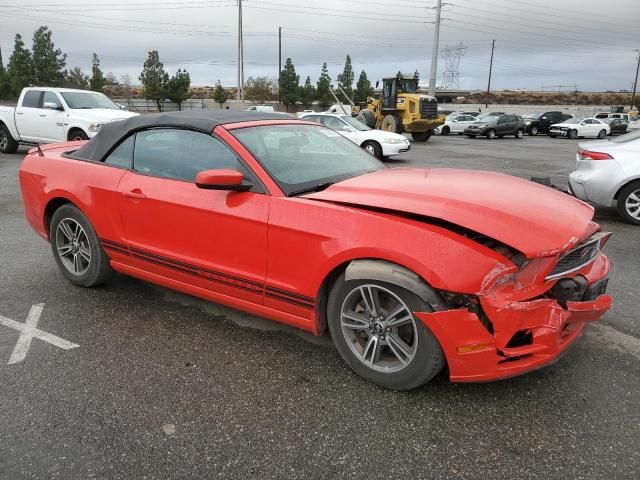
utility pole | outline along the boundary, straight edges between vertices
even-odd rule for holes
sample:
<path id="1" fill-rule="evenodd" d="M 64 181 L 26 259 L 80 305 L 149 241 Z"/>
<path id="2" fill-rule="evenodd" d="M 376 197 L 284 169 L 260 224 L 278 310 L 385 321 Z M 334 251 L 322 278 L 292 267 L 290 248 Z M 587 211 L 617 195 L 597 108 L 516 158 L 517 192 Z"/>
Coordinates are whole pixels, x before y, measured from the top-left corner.
<path id="1" fill-rule="evenodd" d="M 636 52 L 638 57 L 638 61 L 636 70 L 635 79 L 633 84 L 633 88 L 631 102 L 631 109 L 635 108 L 634 107 L 634 104 L 637 87 L 638 77 L 638 73 L 640 69 L 640 49 L 636 49 L 635 52 Z"/>
<path id="2" fill-rule="evenodd" d="M 278 55 L 279 59 L 278 62 L 279 66 L 278 85 L 278 99 L 279 103 L 283 103 L 281 101 L 281 94 L 280 83 L 282 68 L 282 27 L 279 27 L 278 35 L 279 39 L 279 51 Z"/>
<path id="3" fill-rule="evenodd" d="M 489 75 L 488 77 L 487 96 L 490 92 L 490 90 L 492 71 L 492 66 L 494 54 L 495 44 L 495 38 L 492 42 L 491 56 L 490 61 Z M 488 108 L 488 99 L 487 97 L 487 102 L 484 108 Z"/>
<path id="4" fill-rule="evenodd" d="M 242 0 L 238 0 L 238 62 L 237 85 L 238 83 L 237 92 L 237 102 L 244 102 L 244 82 L 243 59 L 243 41 L 242 18 Z"/>
<path id="5" fill-rule="evenodd" d="M 432 53 L 431 65 L 430 74 L 428 95 L 435 97 L 436 93 L 437 62 L 438 57 L 439 41 L 439 34 L 441 19 L 441 9 L 442 5 L 441 0 L 437 0 L 436 13 L 436 17 Z"/>

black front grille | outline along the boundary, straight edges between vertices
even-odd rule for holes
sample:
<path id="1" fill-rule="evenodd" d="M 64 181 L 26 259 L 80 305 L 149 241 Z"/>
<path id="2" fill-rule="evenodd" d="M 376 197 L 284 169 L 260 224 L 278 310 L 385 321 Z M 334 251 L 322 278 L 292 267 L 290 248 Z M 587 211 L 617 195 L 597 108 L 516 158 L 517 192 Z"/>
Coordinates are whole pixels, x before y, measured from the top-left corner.
<path id="1" fill-rule="evenodd" d="M 437 110 L 438 104 L 436 99 L 422 98 L 420 101 L 420 113 L 422 119 L 433 119 L 437 118 L 438 114 Z"/>
<path id="2" fill-rule="evenodd" d="M 596 234 L 575 247 L 562 257 L 560 259 L 550 274 L 546 279 L 556 278 L 579 269 L 588 264 L 596 258 L 600 250 L 600 241 L 603 235 Z"/>

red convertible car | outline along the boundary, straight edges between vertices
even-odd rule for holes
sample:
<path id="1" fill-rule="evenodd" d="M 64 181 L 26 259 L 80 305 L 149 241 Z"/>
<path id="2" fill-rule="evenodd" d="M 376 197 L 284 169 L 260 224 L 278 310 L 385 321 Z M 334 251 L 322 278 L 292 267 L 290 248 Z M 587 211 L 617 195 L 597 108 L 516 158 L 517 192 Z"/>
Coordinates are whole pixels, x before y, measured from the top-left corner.
<path id="1" fill-rule="evenodd" d="M 605 292 L 611 263 L 601 250 L 610 236 L 592 221 L 593 209 L 579 200 L 537 184 L 502 174 L 448 169 L 389 168 L 335 132 L 320 125 L 281 115 L 206 110 L 141 116 L 105 125 L 91 141 L 49 145 L 29 151 L 19 173 L 26 217 L 37 233 L 50 242 L 59 269 L 74 284 L 90 288 L 105 282 L 118 272 L 298 327 L 318 335 L 328 330 L 343 360 L 362 377 L 391 389 L 410 389 L 422 385 L 447 366 L 451 381 L 486 381 L 515 376 L 555 361 L 580 335 L 586 324 L 601 317 L 612 304 Z"/>

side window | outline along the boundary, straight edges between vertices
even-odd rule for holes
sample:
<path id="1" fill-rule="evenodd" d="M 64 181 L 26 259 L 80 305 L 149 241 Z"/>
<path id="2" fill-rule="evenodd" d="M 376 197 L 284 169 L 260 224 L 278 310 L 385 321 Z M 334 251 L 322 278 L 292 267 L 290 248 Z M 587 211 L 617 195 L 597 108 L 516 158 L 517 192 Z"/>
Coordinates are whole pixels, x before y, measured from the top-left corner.
<path id="1" fill-rule="evenodd" d="M 608 116 L 608 114 L 599 114 L 595 115 L 595 118 L 607 118 Z"/>
<path id="2" fill-rule="evenodd" d="M 38 108 L 40 99 L 42 92 L 37 90 L 31 90 L 26 92 L 23 98 L 22 107 L 29 108 Z"/>
<path id="3" fill-rule="evenodd" d="M 104 163 L 111 165 L 127 168 L 131 168 L 135 135 L 131 135 L 117 147 L 104 159 Z"/>
<path id="4" fill-rule="evenodd" d="M 61 109 L 62 108 L 62 104 L 60 100 L 57 95 L 53 92 L 49 91 L 45 91 L 44 93 L 42 105 L 44 106 L 45 103 L 52 103 L 56 104 L 57 108 Z"/>
<path id="5" fill-rule="evenodd" d="M 324 125 L 335 130 L 344 130 L 347 128 L 346 127 L 343 121 L 335 117 L 331 117 L 327 116 L 328 117 L 324 117 Z"/>
<path id="6" fill-rule="evenodd" d="M 219 140 L 207 134 L 186 130 L 166 128 L 142 131 L 137 133 L 135 137 L 134 159 L 133 166 L 135 170 L 141 173 L 154 176 L 193 182 L 197 174 L 202 171 L 214 169 L 232 169 L 240 171 L 254 183 L 253 177 L 230 149 Z"/>

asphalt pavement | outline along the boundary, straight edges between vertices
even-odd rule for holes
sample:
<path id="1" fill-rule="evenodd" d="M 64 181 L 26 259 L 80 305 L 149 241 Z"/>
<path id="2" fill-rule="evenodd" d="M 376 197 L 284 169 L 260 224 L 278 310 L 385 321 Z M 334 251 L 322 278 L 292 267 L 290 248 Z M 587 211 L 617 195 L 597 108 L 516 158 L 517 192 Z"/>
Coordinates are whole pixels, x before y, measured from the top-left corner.
<path id="1" fill-rule="evenodd" d="M 625 224 L 609 209 L 598 209 L 596 220 L 615 234 L 606 248 L 614 263 L 609 289 L 616 304 L 599 324 L 593 326 L 566 356 L 552 366 L 517 378 L 486 384 L 451 384 L 443 374 L 420 390 L 402 393 L 385 390 L 363 380 L 346 368 L 327 337 L 315 337 L 271 322 L 119 275 L 103 288 L 85 290 L 69 284 L 58 271 L 48 244 L 33 233 L 23 217 L 17 176 L 21 155 L 0 155 L 0 463 L 0 479 L 88 479 L 299 478 L 445 478 L 638 479 L 640 475 L 640 298 L 638 291 L 640 228 Z M 393 166 L 439 166 L 495 170 L 523 177 L 548 175 L 561 185 L 575 162 L 576 141 L 542 137 L 492 140 L 437 136 L 388 163 Z"/>

